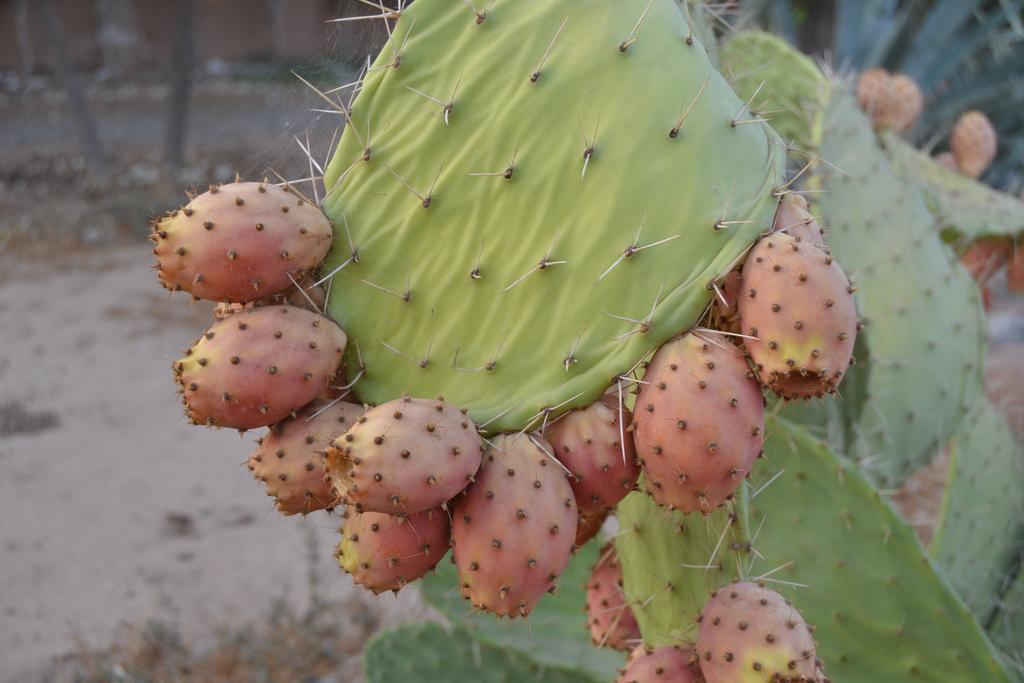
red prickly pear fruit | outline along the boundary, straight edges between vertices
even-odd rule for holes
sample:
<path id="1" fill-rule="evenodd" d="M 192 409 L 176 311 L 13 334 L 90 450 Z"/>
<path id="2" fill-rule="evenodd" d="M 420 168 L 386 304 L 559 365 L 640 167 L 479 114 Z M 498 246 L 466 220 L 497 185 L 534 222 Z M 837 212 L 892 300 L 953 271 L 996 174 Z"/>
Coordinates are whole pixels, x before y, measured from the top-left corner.
<path id="1" fill-rule="evenodd" d="M 625 668 L 621 671 L 616 683 L 705 683 L 697 662 L 697 658 L 694 649 L 688 645 L 668 645 L 653 649 L 640 645 L 631 652 Z"/>
<path id="2" fill-rule="evenodd" d="M 624 594 L 622 571 L 613 545 L 609 543 L 603 548 L 598 560 L 592 569 L 589 581 L 586 586 L 586 614 L 593 644 L 599 647 L 609 647 L 620 650 L 629 650 L 642 640 L 639 626 Z"/>
<path id="3" fill-rule="evenodd" d="M 257 479 L 265 483 L 267 494 L 275 498 L 277 510 L 285 515 L 306 514 L 318 510 L 332 508 L 339 500 L 326 474 L 323 454 L 334 438 L 346 432 L 364 412 L 363 406 L 344 402 L 327 403 L 318 401 L 310 404 L 293 417 L 289 417 L 274 425 L 259 441 L 259 445 L 248 461 L 248 467 Z"/>
<path id="4" fill-rule="evenodd" d="M 959 172 L 959 168 L 953 153 L 947 151 L 937 155 L 932 159 L 935 163 L 950 171 Z"/>
<path id="5" fill-rule="evenodd" d="M 989 119 L 981 111 L 969 111 L 960 116 L 954 127 L 950 141 L 950 147 L 961 172 L 970 177 L 977 178 L 985 171 L 995 158 L 998 144 L 997 134 Z"/>
<path id="6" fill-rule="evenodd" d="M 764 399 L 742 352 L 719 336 L 718 341 L 692 333 L 661 346 L 649 365 L 636 404 L 634 439 L 648 492 L 661 505 L 687 513 L 696 512 L 709 513 L 729 499 L 746 476 L 762 449 L 764 424 Z"/>
<path id="7" fill-rule="evenodd" d="M 397 592 L 406 585 L 422 577 L 432 570 L 446 553 L 449 545 L 451 523 L 447 512 L 439 508 L 432 509 L 409 515 L 396 516 L 375 512 L 359 512 L 349 506 L 344 513 L 344 521 L 340 531 L 342 538 L 336 552 L 340 567 L 352 576 L 354 582 L 378 594 L 387 591 Z"/>
<path id="8" fill-rule="evenodd" d="M 308 311 L 288 306 L 268 306 L 239 312 L 215 323 L 173 367 L 182 391 L 188 417 L 196 424 L 246 429 L 269 425 L 281 420 L 319 396 L 339 367 L 347 341 L 345 333 L 332 321 Z"/>
<path id="9" fill-rule="evenodd" d="M 1018 245 L 1014 251 L 1012 258 L 1009 263 L 1007 271 L 1007 282 L 1010 289 L 1017 292 L 1024 292 L 1024 245 Z"/>
<path id="10" fill-rule="evenodd" d="M 744 333 L 757 339 L 745 343 L 762 384 L 785 399 L 820 397 L 835 391 L 850 363 L 859 324 L 853 294 L 856 290 L 831 256 L 814 246 L 782 233 L 774 233 L 760 240 L 747 257 L 743 267 L 743 293 L 738 304 Z"/>
<path id="11" fill-rule="evenodd" d="M 813 215 L 809 212 L 807 202 L 801 195 L 793 193 L 786 193 L 780 200 L 774 221 L 773 230 L 791 235 L 800 242 L 806 242 L 821 249 L 827 253 L 829 250 L 825 242 L 823 231 Z"/>
<path id="12" fill-rule="evenodd" d="M 791 603 L 778 593 L 755 583 L 734 583 L 716 591 L 700 613 L 696 646 L 701 670 L 708 683 L 757 683 L 773 681 L 821 681 L 812 630 Z"/>
<path id="13" fill-rule="evenodd" d="M 191 200 L 186 206 L 152 223 L 159 281 L 168 289 L 187 291 L 197 298 L 244 303 L 286 290 L 292 286 L 292 275 L 315 268 L 326 256 L 332 241 L 331 223 L 316 206 L 306 202 L 292 190 L 265 183 L 237 182 L 215 187 Z"/>
<path id="14" fill-rule="evenodd" d="M 461 593 L 475 608 L 489 611 L 499 616 L 526 617 L 545 592 L 553 591 L 557 579 L 567 567 L 573 548 L 578 513 L 572 490 L 563 470 L 551 457 L 551 446 L 541 437 L 534 435 L 498 435 L 485 452 L 483 465 L 475 480 L 455 502 L 453 514 L 452 546 Z"/>
<path id="15" fill-rule="evenodd" d="M 635 487 L 639 471 L 632 438 L 628 428 L 632 421 L 632 415 L 613 395 L 607 394 L 601 399 L 583 409 L 572 411 L 553 424 L 545 435 L 554 450 L 554 454 L 572 475 L 569 479 L 581 514 L 588 515 L 611 510 Z"/>
<path id="16" fill-rule="evenodd" d="M 1012 239 L 1007 237 L 990 237 L 977 240 L 971 244 L 961 257 L 961 263 L 968 271 L 978 284 L 985 285 L 997 271 L 1009 263 L 1014 256 L 1014 249 Z"/>
<path id="17" fill-rule="evenodd" d="M 480 467 L 482 443 L 475 426 L 464 412 L 444 402 L 441 397 L 436 400 L 416 399 L 405 397 L 372 408 L 344 435 L 338 438 L 327 452 L 327 471 L 338 491 L 359 510 L 395 514 L 413 514 L 445 504 L 465 488 Z"/>
<path id="18" fill-rule="evenodd" d="M 574 545 L 578 548 L 582 547 L 595 537 L 601 530 L 610 513 L 607 511 L 601 511 L 591 515 L 579 514 Z"/>

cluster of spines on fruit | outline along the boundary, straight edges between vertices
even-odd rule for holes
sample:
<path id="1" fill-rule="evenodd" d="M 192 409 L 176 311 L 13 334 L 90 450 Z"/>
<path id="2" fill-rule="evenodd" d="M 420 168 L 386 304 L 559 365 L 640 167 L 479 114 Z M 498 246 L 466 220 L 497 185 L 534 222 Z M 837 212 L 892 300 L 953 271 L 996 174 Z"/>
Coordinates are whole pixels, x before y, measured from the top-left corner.
<path id="1" fill-rule="evenodd" d="M 312 277 L 328 252 L 333 233 L 330 220 L 290 185 L 238 182 L 213 188 L 154 224 L 158 276 L 164 287 L 218 303 L 216 323 L 173 365 L 189 418 L 197 424 L 242 429 L 268 427 L 248 465 L 285 515 L 344 508 L 338 563 L 356 582 L 374 592 L 397 591 L 432 570 L 451 546 L 461 592 L 474 607 L 503 616 L 526 617 L 544 593 L 554 590 L 576 546 L 595 534 L 603 520 L 630 491 L 641 487 L 666 509 L 707 515 L 733 498 L 762 451 L 766 389 L 789 401 L 819 398 L 835 392 L 850 362 L 858 324 L 851 284 L 825 246 L 821 229 L 798 193 L 782 188 L 774 222 L 739 266 L 722 275 L 719 301 L 704 318 L 710 327 L 692 326 L 654 351 L 637 380 L 635 415 L 625 407 L 621 377 L 597 403 L 560 414 L 546 411 L 541 429 L 492 435 L 444 398 L 400 396 L 375 406 L 346 402 L 363 367 L 342 367 L 347 335 L 322 309 L 325 298 Z M 715 612 L 693 649 L 635 650 L 623 680 L 648 680 L 636 672 L 669 668 L 687 651 L 678 673 L 711 682 L 732 680 L 738 666 L 784 680 L 822 680 L 804 620 L 765 587 L 739 584 L 722 589 L 750 601 L 751 638 L 711 631 L 724 617 Z M 628 608 L 616 593 L 615 561 L 592 580 L 596 608 L 589 621 L 596 642 L 622 647 L 636 642 L 635 622 L 623 624 Z M 712 596 L 707 608 L 746 622 Z M 797 627 L 804 629 L 792 638 L 775 637 Z M 596 611 L 618 609 L 611 621 Z"/>

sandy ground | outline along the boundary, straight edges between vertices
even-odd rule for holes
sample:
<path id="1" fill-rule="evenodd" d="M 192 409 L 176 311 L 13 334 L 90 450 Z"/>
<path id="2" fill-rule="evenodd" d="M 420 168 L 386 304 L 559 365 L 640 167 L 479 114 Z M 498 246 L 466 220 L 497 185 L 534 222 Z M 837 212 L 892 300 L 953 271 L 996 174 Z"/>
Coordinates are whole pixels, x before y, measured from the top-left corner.
<path id="1" fill-rule="evenodd" d="M 208 326 L 208 309 L 156 287 L 146 246 L 121 246 L 32 258 L 0 256 L 0 599 L 0 681 L 40 681 L 50 659 L 77 647 L 108 645 L 119 624 L 153 618 L 178 620 L 187 636 L 201 638 L 206 629 L 259 616 L 273 598 L 285 595 L 301 610 L 308 599 L 309 543 L 316 542 L 326 598 L 341 600 L 355 589 L 332 561 L 336 523 L 323 512 L 306 518 L 281 518 L 243 465 L 256 435 L 191 427 L 184 422 L 168 366 L 186 344 Z M 380 599 L 378 603 L 388 615 L 407 610 L 409 600 Z"/>

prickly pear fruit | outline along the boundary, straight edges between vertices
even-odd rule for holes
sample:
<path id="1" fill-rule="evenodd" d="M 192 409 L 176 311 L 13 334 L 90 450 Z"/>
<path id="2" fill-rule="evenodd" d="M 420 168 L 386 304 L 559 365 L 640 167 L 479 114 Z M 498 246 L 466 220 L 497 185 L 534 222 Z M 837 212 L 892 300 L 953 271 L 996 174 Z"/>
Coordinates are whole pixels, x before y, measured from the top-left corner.
<path id="1" fill-rule="evenodd" d="M 198 424 L 246 429 L 275 423 L 307 404 L 323 392 L 339 367 L 346 344 L 346 335 L 335 323 L 314 313 L 290 306 L 267 306 L 241 311 L 215 323 L 173 367 L 181 388 L 188 418 Z"/>
<path id="2" fill-rule="evenodd" d="M 741 269 L 737 267 L 731 270 L 718 282 L 714 300 L 714 311 L 713 325 L 714 329 L 735 333 L 739 333 L 741 329 L 738 313 L 738 299 L 741 292 L 742 282 Z"/>
<path id="3" fill-rule="evenodd" d="M 981 285 L 985 285 L 991 277 L 995 274 L 1013 258 L 1014 250 L 1012 239 L 1005 237 L 990 237 L 974 241 L 961 257 L 961 262 L 975 280 Z"/>
<path id="4" fill-rule="evenodd" d="M 1007 271 L 1007 283 L 1010 289 L 1017 292 L 1024 292 L 1024 245 L 1017 245 L 1014 251 L 1013 256 L 1009 263 Z"/>
<path id="5" fill-rule="evenodd" d="M 696 653 L 690 645 L 668 645 L 653 649 L 640 645 L 632 651 L 624 668 L 617 679 L 617 683 L 704 683 L 697 661 Z"/>
<path id="6" fill-rule="evenodd" d="M 284 515 L 304 514 L 333 507 L 338 498 L 326 474 L 323 454 L 334 438 L 346 432 L 364 412 L 363 406 L 340 401 L 335 403 L 313 402 L 297 414 L 271 426 L 269 432 L 259 440 L 259 446 L 248 461 L 248 467 L 266 486 L 267 494 L 276 498 L 276 509 Z"/>
<path id="7" fill-rule="evenodd" d="M 994 159 L 997 151 L 997 135 L 990 121 L 981 111 L 969 111 L 960 116 L 951 134 L 950 148 L 962 173 L 974 178 L 979 177 L 988 167 Z"/>
<path id="8" fill-rule="evenodd" d="M 818 681 L 819 664 L 811 629 L 797 610 L 781 594 L 754 583 L 741 582 L 728 585 L 714 593 L 701 612 L 696 646 L 701 670 L 708 683 L 756 683 L 772 681 Z"/>
<path id="9" fill-rule="evenodd" d="M 757 383 L 741 352 L 724 338 L 692 333 L 661 346 L 649 365 L 635 405 L 635 442 L 649 492 L 659 504 L 688 513 L 697 511 L 708 513 L 729 499 L 747 474 L 763 447 L 764 401 Z"/>
<path id="10" fill-rule="evenodd" d="M 464 489 L 480 466 L 482 447 L 475 425 L 464 413 L 443 401 L 404 397 L 372 408 L 343 436 L 337 438 L 327 453 L 327 471 L 339 493 L 360 510 L 393 514 L 411 514 L 443 505 Z"/>
<path id="11" fill-rule="evenodd" d="M 939 165 L 949 170 L 959 172 L 959 168 L 952 152 L 943 152 L 935 156 L 933 160 Z"/>
<path id="12" fill-rule="evenodd" d="M 774 233 L 763 238 L 748 255 L 743 268 L 743 293 L 738 304 L 744 333 L 758 340 L 745 343 L 762 384 L 786 399 L 819 397 L 835 391 L 850 363 L 858 325 L 853 293 L 855 289 L 832 257 L 813 245 L 801 242 L 786 234 Z"/>
<path id="13" fill-rule="evenodd" d="M 455 502 L 453 514 L 452 546 L 461 593 L 475 608 L 488 610 L 499 616 L 526 617 L 544 593 L 554 589 L 556 580 L 567 567 L 573 547 L 577 521 L 577 508 L 570 485 L 562 468 L 550 456 L 552 446 L 536 434 L 497 435 L 485 452 L 483 465 L 475 480 Z"/>
<path id="14" fill-rule="evenodd" d="M 599 647 L 609 647 L 620 650 L 629 650 L 642 639 L 639 626 L 624 594 L 622 571 L 613 545 L 609 543 L 602 550 L 597 562 L 591 571 L 591 575 L 586 587 L 586 613 L 593 643 Z"/>
<path id="15" fill-rule="evenodd" d="M 774 221 L 773 230 L 791 235 L 799 241 L 811 244 L 827 252 L 827 247 L 822 229 L 808 209 L 807 203 L 803 196 L 795 193 L 786 193 L 780 200 Z"/>
<path id="16" fill-rule="evenodd" d="M 399 590 L 406 585 L 422 577 L 435 567 L 448 550 L 450 535 L 450 520 L 446 511 L 436 508 L 409 515 L 396 516 L 374 512 L 358 512 L 349 505 L 344 514 L 344 521 L 340 531 L 342 538 L 336 552 L 340 567 L 352 576 L 354 582 L 376 593 Z"/>
<path id="17" fill-rule="evenodd" d="M 600 531 L 609 515 L 608 511 L 601 511 L 591 515 L 579 514 L 574 545 L 578 548 L 583 546 L 596 536 Z"/>
<path id="18" fill-rule="evenodd" d="M 892 76 L 892 92 L 894 97 L 891 116 L 891 127 L 898 132 L 906 131 L 913 127 L 923 110 L 923 94 L 920 88 L 912 78 L 904 74 L 896 74 Z"/>
<path id="19" fill-rule="evenodd" d="M 857 99 L 861 108 L 868 116 L 876 127 L 888 126 L 888 108 L 893 99 L 893 85 L 891 76 L 884 68 L 874 68 L 860 74 L 857 85 Z"/>
<path id="20" fill-rule="evenodd" d="M 550 426 L 545 435 L 554 449 L 554 455 L 572 474 L 569 480 L 581 514 L 588 515 L 611 510 L 635 487 L 639 472 L 632 438 L 627 430 L 632 421 L 632 416 L 614 394 L 606 394 L 602 399 L 583 409 L 572 411 Z"/>
<path id="21" fill-rule="evenodd" d="M 857 97 L 861 108 L 869 117 L 876 128 L 889 128 L 899 132 L 907 130 L 913 126 L 923 109 L 923 94 L 914 80 L 905 74 L 891 74 L 880 68 L 875 68 L 862 73 L 859 78 L 857 88 Z"/>
<path id="22" fill-rule="evenodd" d="M 183 290 L 203 299 L 244 303 L 283 291 L 293 285 L 290 276 L 316 267 L 326 256 L 332 240 L 332 230 L 328 220 L 317 207 L 306 202 L 292 190 L 265 183 L 237 182 L 215 187 L 193 199 L 183 208 L 153 223 L 153 236 L 159 281 L 168 289 Z"/>

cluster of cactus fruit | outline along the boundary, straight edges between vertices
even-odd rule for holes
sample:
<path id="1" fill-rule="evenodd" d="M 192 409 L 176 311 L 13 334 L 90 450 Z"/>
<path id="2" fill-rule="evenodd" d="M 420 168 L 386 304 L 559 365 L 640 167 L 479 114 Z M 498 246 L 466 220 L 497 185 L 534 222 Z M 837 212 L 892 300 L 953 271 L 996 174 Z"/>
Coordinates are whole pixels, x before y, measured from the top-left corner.
<path id="1" fill-rule="evenodd" d="M 686 13 L 670 0 L 501 3 L 484 9 L 446 0 L 418 0 L 408 7 L 380 11 L 392 38 L 357 84 L 347 106 L 334 92 L 315 91 L 347 124 L 312 202 L 296 183 L 240 182 L 216 186 L 152 225 L 158 276 L 164 287 L 217 303 L 213 326 L 173 365 L 188 417 L 194 424 L 243 430 L 267 427 L 248 465 L 285 515 L 342 510 L 338 562 L 356 583 L 376 593 L 399 590 L 434 570 L 450 548 L 459 590 L 474 610 L 525 618 L 558 583 L 574 555 L 626 501 L 647 493 L 660 510 L 644 543 L 656 542 L 666 519 L 726 521 L 712 560 L 730 528 L 739 568 L 756 552 L 746 518 L 759 456 L 765 456 L 767 397 L 815 408 L 841 388 L 861 329 L 855 287 L 844 273 L 800 190 L 784 177 L 788 147 L 765 122 L 754 94 L 744 102 L 712 65 Z M 667 640 L 652 627 L 655 612 L 635 596 L 637 558 L 611 542 L 603 548 L 586 587 L 587 624 L 593 644 L 631 652 L 620 682 L 827 681 L 811 628 L 787 598 L 745 573 L 702 582 L 695 630 L 680 628 Z M 877 70 L 863 75 L 856 94 L 875 126 L 903 131 L 914 125 L 923 95 L 910 78 Z M 990 141 L 976 120 L 966 116 L 951 144 L 959 167 L 973 177 Z M 1014 260 L 1011 241 L 968 255 L 980 273 Z M 634 518 L 622 533 L 642 534 Z"/>

